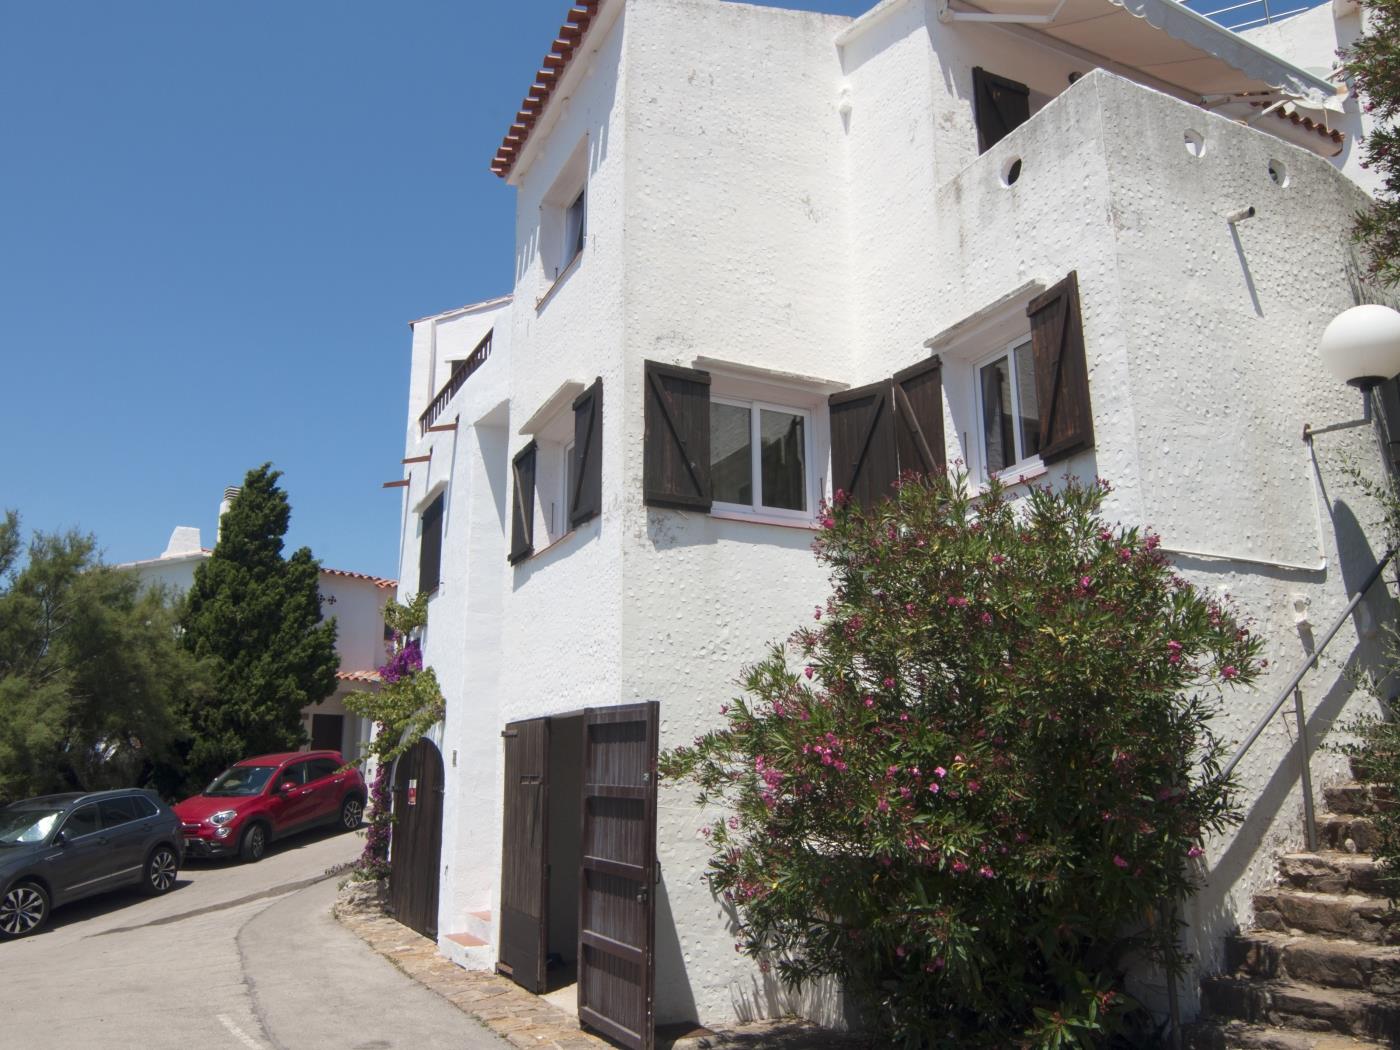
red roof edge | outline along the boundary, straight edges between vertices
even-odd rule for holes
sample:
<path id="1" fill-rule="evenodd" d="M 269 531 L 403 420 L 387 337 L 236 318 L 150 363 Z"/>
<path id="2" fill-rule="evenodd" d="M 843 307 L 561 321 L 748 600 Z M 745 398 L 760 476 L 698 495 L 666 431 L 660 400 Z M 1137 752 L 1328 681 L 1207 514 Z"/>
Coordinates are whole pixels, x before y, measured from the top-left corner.
<path id="1" fill-rule="evenodd" d="M 538 118 L 543 112 L 573 58 L 578 52 L 602 0 L 578 0 L 570 10 L 536 76 L 535 80 L 490 165 L 490 169 L 501 178 L 507 178 L 528 141 Z"/>

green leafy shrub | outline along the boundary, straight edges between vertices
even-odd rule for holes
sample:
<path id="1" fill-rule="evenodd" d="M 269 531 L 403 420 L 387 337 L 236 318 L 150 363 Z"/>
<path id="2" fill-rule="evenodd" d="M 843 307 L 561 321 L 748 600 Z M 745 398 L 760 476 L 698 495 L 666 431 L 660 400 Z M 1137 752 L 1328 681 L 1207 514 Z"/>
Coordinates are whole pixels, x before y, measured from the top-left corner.
<path id="1" fill-rule="evenodd" d="M 1133 1011 L 1120 977 L 1127 952 L 1138 951 L 1179 967 L 1174 929 L 1151 920 L 1158 902 L 1191 892 L 1190 864 L 1205 836 L 1237 820 L 1228 785 L 1218 781 L 1219 745 L 1208 728 L 1225 686 L 1248 683 L 1257 676 L 1260 642 L 1224 607 L 1175 575 L 1151 533 L 1108 526 L 1099 516 L 1107 484 L 1036 488 L 1015 505 L 995 482 L 975 500 L 960 473 L 950 478 L 905 478 L 894 498 L 867 512 L 838 501 L 824 519 L 816 555 L 832 569 L 833 592 L 814 622 L 745 673 L 744 695 L 722 708 L 725 726 L 663 756 L 664 775 L 698 784 L 702 804 L 723 804 L 725 814 L 703 830 L 713 844 L 709 883 L 736 910 L 738 948 L 789 984 L 835 974 L 861 1007 L 867 1023 L 899 1047 L 1103 1046 Z"/>

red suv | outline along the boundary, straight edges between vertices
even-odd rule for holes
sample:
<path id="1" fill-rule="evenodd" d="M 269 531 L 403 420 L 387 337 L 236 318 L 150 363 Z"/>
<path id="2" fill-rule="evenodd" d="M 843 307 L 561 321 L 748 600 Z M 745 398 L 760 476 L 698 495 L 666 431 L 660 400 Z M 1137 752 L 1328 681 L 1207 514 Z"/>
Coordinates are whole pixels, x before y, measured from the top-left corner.
<path id="1" fill-rule="evenodd" d="M 184 800 L 175 806 L 187 857 L 211 857 L 238 854 L 245 862 L 261 860 L 270 841 L 319 825 L 337 824 L 349 831 L 360 825 L 367 793 L 365 783 L 357 768 L 345 769 L 341 754 L 330 750 L 267 755 L 240 761 L 211 782 L 201 794 Z"/>

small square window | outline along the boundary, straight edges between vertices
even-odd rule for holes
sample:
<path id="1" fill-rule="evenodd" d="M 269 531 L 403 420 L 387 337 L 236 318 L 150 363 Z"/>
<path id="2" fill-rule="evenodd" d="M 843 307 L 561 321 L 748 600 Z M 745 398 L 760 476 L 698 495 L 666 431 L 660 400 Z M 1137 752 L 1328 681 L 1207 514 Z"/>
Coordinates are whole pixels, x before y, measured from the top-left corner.
<path id="1" fill-rule="evenodd" d="M 805 409 L 758 402 L 714 397 L 711 401 L 711 479 L 714 504 L 719 510 L 810 519 L 812 513 L 812 481 L 810 471 L 811 412 Z"/>
<path id="2" fill-rule="evenodd" d="M 976 381 L 983 473 L 989 477 L 1009 469 L 1024 467 L 1038 457 L 1040 424 L 1033 353 L 1030 338 L 1023 338 L 1004 348 L 997 356 L 976 367 Z"/>

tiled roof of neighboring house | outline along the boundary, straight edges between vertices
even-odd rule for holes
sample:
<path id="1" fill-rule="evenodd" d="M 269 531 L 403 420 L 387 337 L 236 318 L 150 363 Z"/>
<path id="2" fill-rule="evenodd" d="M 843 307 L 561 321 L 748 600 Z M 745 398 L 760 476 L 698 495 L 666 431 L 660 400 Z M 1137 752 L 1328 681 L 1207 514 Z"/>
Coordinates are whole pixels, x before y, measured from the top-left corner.
<path id="1" fill-rule="evenodd" d="M 601 0 L 577 0 L 537 73 L 535 80 L 491 164 L 491 170 L 501 178 L 507 178 L 525 146 L 533 128 L 545 109 L 556 87 L 561 80 L 574 55 L 580 48 L 588 29 L 597 13 Z"/>
<path id="2" fill-rule="evenodd" d="M 378 684 L 381 680 L 378 671 L 337 671 L 336 676 L 338 680 L 372 684 Z"/>
<path id="3" fill-rule="evenodd" d="M 321 573 L 343 578 L 362 580 L 370 582 L 380 589 L 391 589 L 397 587 L 399 581 L 351 571 L 322 567 Z"/>
<path id="4" fill-rule="evenodd" d="M 1296 107 L 1290 105 L 1274 110 L 1274 114 L 1277 118 L 1289 121 L 1295 125 L 1314 132 L 1320 136 L 1335 143 L 1342 143 L 1346 137 L 1341 130 L 1326 127 L 1323 123 L 1314 120 L 1299 113 Z M 1259 107 L 1266 103 L 1256 102 L 1254 106 Z"/>

